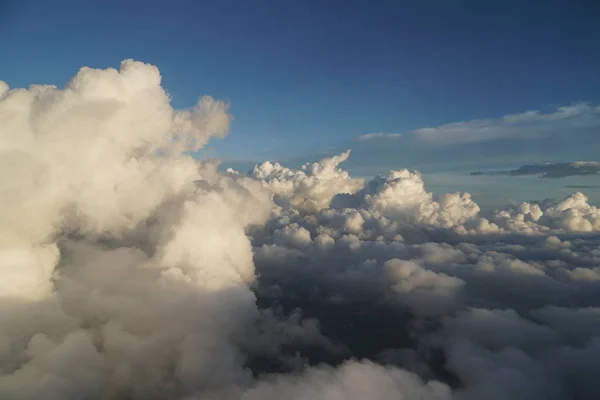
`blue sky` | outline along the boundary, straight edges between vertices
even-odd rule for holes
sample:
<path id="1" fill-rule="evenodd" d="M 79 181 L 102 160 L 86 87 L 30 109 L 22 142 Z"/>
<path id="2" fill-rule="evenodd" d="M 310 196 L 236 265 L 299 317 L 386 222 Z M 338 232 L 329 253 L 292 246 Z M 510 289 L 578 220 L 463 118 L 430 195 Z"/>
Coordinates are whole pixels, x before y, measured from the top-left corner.
<path id="1" fill-rule="evenodd" d="M 600 103 L 600 4 L 594 1 L 453 1 L 449 0 L 399 1 L 307 0 L 135 1 L 7 1 L 0 4 L 0 77 L 13 88 L 41 82 L 62 85 L 83 65 L 102 68 L 118 65 L 122 59 L 132 58 L 158 65 L 176 107 L 192 106 L 199 95 L 206 94 L 229 101 L 235 118 L 230 137 L 210 146 L 202 155 L 223 157 L 226 163 L 243 167 L 265 158 L 298 163 L 347 148 L 355 150 L 347 166 L 357 174 L 383 173 L 387 168 L 414 167 L 433 174 L 489 167 L 511 167 L 529 163 L 595 159 L 599 143 L 598 116 L 594 108 Z M 533 109 L 548 117 L 525 121 L 527 134 L 521 135 L 521 125 L 506 126 L 504 115 L 518 116 Z M 585 102 L 591 108 L 573 117 L 553 119 L 561 106 L 577 107 Z M 463 122 L 469 140 L 446 138 L 448 124 Z M 435 128 L 442 140 L 422 140 L 421 128 Z M 369 133 L 402 134 L 400 138 L 381 135 L 359 142 L 358 136 Z M 479 140 L 491 130 L 498 133 L 496 138 Z M 483 128 L 468 122 L 479 119 L 484 121 Z"/>

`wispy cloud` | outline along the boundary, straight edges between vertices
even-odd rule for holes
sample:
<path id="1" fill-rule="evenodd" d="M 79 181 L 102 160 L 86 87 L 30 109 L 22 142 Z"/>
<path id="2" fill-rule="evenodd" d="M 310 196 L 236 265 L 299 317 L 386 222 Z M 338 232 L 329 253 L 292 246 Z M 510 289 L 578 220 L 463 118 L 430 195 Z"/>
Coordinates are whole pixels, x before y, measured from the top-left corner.
<path id="1" fill-rule="evenodd" d="M 480 119 L 451 123 L 433 127 L 419 129 L 412 132 L 421 140 L 441 144 L 451 144 L 488 141 L 509 138 L 526 138 L 539 137 L 574 128 L 600 126 L 600 106 L 595 106 L 585 103 L 578 103 L 568 106 L 557 107 L 555 111 L 547 113 L 532 110 L 516 114 L 510 114 L 500 118 Z"/>
<path id="2" fill-rule="evenodd" d="M 357 141 L 365 141 L 377 139 L 397 139 L 403 136 L 401 135 L 403 134 L 397 133 L 373 132 L 375 133 L 367 133 L 362 135 L 357 138 Z"/>
<path id="3" fill-rule="evenodd" d="M 577 162 L 565 163 L 551 163 L 524 165 L 516 169 L 506 171 L 472 172 L 471 175 L 502 175 L 515 176 L 538 175 L 542 178 L 560 178 L 572 176 L 600 175 L 600 162 L 584 161 L 575 161 Z"/>
<path id="4" fill-rule="evenodd" d="M 566 185 L 563 187 L 567 188 L 576 189 L 595 189 L 600 188 L 600 185 Z"/>

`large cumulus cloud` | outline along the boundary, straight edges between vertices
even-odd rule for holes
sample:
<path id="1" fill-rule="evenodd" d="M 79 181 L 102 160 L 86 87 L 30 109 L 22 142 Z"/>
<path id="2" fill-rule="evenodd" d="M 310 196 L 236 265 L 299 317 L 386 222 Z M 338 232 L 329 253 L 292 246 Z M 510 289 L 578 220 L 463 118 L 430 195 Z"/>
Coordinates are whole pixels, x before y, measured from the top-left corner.
<path id="1" fill-rule="evenodd" d="M 258 313 L 249 286 L 255 276 L 251 245 L 243 228 L 264 222 L 272 205 L 268 194 L 256 182 L 220 176 L 213 165 L 196 161 L 188 154 L 206 143 L 209 138 L 226 135 L 230 118 L 225 104 L 204 96 L 190 110 L 174 111 L 155 67 L 127 59 L 118 70 L 81 69 L 63 90 L 46 85 L 5 91 L 0 102 L 2 126 L 2 199 L 0 246 L 2 262 L 0 269 L 2 305 L 0 397 L 8 399 L 44 398 L 177 398 L 188 392 L 217 388 L 249 378 L 233 336 Z"/>

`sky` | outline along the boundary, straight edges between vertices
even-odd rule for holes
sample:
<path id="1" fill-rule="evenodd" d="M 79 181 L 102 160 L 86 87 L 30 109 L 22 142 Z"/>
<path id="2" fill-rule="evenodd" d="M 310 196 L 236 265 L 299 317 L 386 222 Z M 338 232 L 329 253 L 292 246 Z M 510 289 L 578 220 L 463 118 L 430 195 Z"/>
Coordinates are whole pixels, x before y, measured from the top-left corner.
<path id="1" fill-rule="evenodd" d="M 525 164 L 595 160 L 599 119 L 594 107 L 600 105 L 600 51 L 599 5 L 592 1 L 377 1 L 297 0 L 275 1 L 143 1 L 47 1 L 3 1 L 0 16 L 0 76 L 12 87 L 26 87 L 33 82 L 63 86 L 82 65 L 98 68 L 117 67 L 123 59 L 132 58 L 158 66 L 175 108 L 191 107 L 203 93 L 228 102 L 234 118 L 229 137 L 202 150 L 199 157 L 220 157 L 224 165 L 246 170 L 264 159 L 277 160 L 295 166 L 352 148 L 353 154 L 345 166 L 358 177 L 385 173 L 391 168 L 410 167 L 429 173 L 467 172 L 487 168 L 515 168 Z M 538 127 L 539 121 L 529 121 L 528 134 L 521 135 L 521 125 L 507 127 L 502 117 L 534 111 L 552 116 L 561 107 L 584 105 L 592 107 L 581 117 L 552 120 Z M 435 139 L 419 140 L 416 131 L 460 122 L 468 123 L 462 128 L 472 140 L 456 140 L 442 128 Z M 473 126 L 473 120 L 486 120 L 484 128 Z M 490 140 L 488 131 L 498 131 Z"/>

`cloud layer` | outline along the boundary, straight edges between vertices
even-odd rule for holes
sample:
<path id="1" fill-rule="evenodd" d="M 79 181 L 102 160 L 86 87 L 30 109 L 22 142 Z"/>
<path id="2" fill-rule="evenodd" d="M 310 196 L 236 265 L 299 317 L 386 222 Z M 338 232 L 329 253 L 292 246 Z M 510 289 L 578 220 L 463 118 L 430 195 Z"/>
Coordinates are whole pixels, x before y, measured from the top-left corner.
<path id="1" fill-rule="evenodd" d="M 351 151 L 294 169 L 266 161 L 245 174 L 230 170 L 220 173 L 215 162 L 195 160 L 190 153 L 228 132 L 230 117 L 225 103 L 204 96 L 189 110 L 173 110 L 156 67 L 126 59 L 118 70 L 82 68 L 65 88 L 37 85 L 17 90 L 0 83 L 0 157 L 2 181 L 0 219 L 0 398 L 10 400 L 41 398 L 50 400 L 93 399 L 161 400 L 318 398 L 325 399 L 595 399 L 600 391 L 596 373 L 600 365 L 600 251 L 600 211 L 579 191 L 563 199 L 521 203 L 485 216 L 468 193 L 431 194 L 419 172 L 401 168 L 368 180 L 352 178 L 341 166 Z M 575 106 L 550 115 L 535 113 L 506 118 L 505 124 L 564 120 L 597 112 L 588 106 Z"/>
<path id="2" fill-rule="evenodd" d="M 501 175 L 516 176 L 537 175 L 542 178 L 561 178 L 573 176 L 577 176 L 600 175 L 600 162 L 588 161 L 575 161 L 577 162 L 563 163 L 552 163 L 525 165 L 513 170 L 505 171 L 495 171 L 481 172 L 483 171 L 472 172 L 471 175 Z"/>
<path id="3" fill-rule="evenodd" d="M 562 106 L 551 112 L 529 111 L 523 113 L 506 115 L 501 118 L 480 119 L 446 124 L 436 127 L 418 129 L 413 132 L 418 139 L 435 144 L 455 144 L 481 142 L 513 138 L 537 138 L 554 135 L 558 133 L 580 128 L 593 127 L 597 128 L 600 124 L 600 106 L 594 106 L 584 103 L 579 103 L 568 106 Z"/>
<path id="4" fill-rule="evenodd" d="M 364 141 L 380 139 L 397 139 L 403 136 L 399 133 L 389 133 L 379 132 L 375 132 L 373 133 L 368 133 L 361 135 L 356 139 L 359 141 Z"/>

